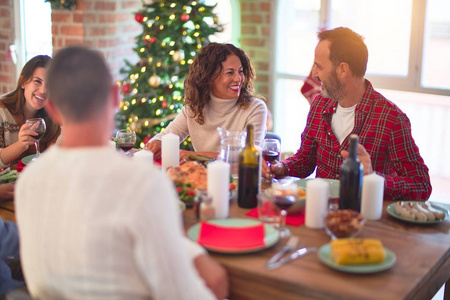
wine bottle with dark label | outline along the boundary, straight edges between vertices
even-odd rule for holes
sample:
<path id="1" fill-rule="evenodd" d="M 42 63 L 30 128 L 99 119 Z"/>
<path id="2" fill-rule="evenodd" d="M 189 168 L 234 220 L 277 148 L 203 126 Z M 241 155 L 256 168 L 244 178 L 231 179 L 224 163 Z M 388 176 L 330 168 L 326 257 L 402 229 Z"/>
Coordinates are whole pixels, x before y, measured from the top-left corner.
<path id="1" fill-rule="evenodd" d="M 247 126 L 246 147 L 239 153 L 239 166 L 238 189 L 238 206 L 244 208 L 253 208 L 257 206 L 257 195 L 259 191 L 259 153 L 254 146 L 253 141 L 253 125 L 249 124 Z"/>
<path id="2" fill-rule="evenodd" d="M 350 137 L 349 153 L 349 157 L 342 162 L 340 169 L 340 188 L 339 209 L 351 209 L 355 211 L 360 212 L 361 200 L 362 184 L 363 174 L 363 168 L 359 160 L 357 155 L 358 137 L 356 134 L 351 134 Z"/>

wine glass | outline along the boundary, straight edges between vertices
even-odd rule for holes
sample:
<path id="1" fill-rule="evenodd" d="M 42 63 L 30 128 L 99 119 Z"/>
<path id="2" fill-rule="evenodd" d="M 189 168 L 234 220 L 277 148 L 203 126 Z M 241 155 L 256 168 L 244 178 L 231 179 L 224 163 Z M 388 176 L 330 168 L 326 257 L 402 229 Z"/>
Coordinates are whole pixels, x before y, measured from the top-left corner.
<path id="1" fill-rule="evenodd" d="M 280 141 L 276 139 L 264 139 L 262 145 L 262 151 L 264 160 L 266 161 L 269 168 L 269 179 L 271 183 L 273 180 L 273 175 L 271 170 L 271 166 L 272 162 L 278 158 L 280 154 Z"/>
<path id="2" fill-rule="evenodd" d="M 43 135 L 45 134 L 46 130 L 46 124 L 44 119 L 42 118 L 32 118 L 26 120 L 26 124 L 32 124 L 30 128 L 30 130 L 34 131 L 37 135 L 32 136 L 35 140 L 36 153 L 35 157 L 39 156 L 40 155 L 39 146 L 39 142 Z"/>
<path id="3" fill-rule="evenodd" d="M 116 136 L 116 142 L 119 148 L 123 151 L 125 155 L 130 156 L 130 150 L 134 147 L 136 140 L 136 135 L 134 130 L 128 129 L 122 129 L 117 131 Z"/>
<path id="4" fill-rule="evenodd" d="M 291 235 L 291 231 L 286 227 L 286 223 L 287 209 L 293 205 L 296 201 L 297 200 L 295 195 L 286 194 L 282 194 L 274 193 L 276 194 L 272 195 L 272 200 L 275 205 L 281 210 L 280 215 L 279 233 L 281 238 L 287 237 Z"/>

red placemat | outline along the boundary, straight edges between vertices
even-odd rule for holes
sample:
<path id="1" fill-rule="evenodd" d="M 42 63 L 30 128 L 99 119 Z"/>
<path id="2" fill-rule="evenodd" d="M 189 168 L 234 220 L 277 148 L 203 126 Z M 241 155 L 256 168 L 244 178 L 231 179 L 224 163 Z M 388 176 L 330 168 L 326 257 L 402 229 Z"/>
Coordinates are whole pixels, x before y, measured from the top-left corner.
<path id="1" fill-rule="evenodd" d="M 305 218 L 304 211 L 301 211 L 300 213 L 292 215 L 287 215 L 286 220 L 286 225 L 299 226 L 305 223 Z M 248 212 L 246 215 L 249 216 L 253 217 L 258 218 L 258 209 L 256 208 Z"/>
<path id="2" fill-rule="evenodd" d="M 227 227 L 205 222 L 200 223 L 200 233 L 197 242 L 204 246 L 219 249 L 245 249 L 261 247 L 265 246 L 264 236 L 265 238 L 264 225 L 261 223 L 256 225 L 243 227 Z"/>

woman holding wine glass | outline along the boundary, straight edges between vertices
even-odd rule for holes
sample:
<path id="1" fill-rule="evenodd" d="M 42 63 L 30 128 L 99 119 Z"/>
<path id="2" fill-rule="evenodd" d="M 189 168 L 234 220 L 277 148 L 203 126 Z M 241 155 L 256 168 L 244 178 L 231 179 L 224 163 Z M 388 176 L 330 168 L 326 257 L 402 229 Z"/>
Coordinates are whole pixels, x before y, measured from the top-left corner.
<path id="1" fill-rule="evenodd" d="M 40 152 L 44 150 L 50 145 L 55 143 L 61 131 L 60 126 L 52 121 L 47 114 L 44 108 L 48 101 L 47 99 L 45 83 L 46 72 L 46 68 L 51 59 L 49 56 L 42 55 L 38 55 L 29 60 L 25 65 L 22 70 L 17 83 L 16 89 L 0 98 L 0 166 L 5 168 L 15 161 L 27 155 L 37 153 L 35 146 L 39 147 Z M 46 125 L 45 133 L 39 138 L 41 133 L 33 124 L 27 124 L 25 120 L 34 118 L 42 118 Z M 36 143 L 39 139 L 40 143 Z"/>

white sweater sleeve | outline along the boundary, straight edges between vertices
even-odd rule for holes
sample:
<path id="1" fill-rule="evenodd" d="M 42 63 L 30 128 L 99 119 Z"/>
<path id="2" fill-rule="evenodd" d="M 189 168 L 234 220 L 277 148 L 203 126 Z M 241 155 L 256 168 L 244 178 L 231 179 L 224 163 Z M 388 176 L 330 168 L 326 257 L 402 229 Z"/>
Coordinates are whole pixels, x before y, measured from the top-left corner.
<path id="1" fill-rule="evenodd" d="M 267 106 L 262 100 L 258 99 L 254 99 L 254 101 L 257 102 L 248 109 L 252 109 L 248 116 L 246 124 L 252 124 L 254 127 L 254 141 L 256 144 L 261 143 L 264 138 L 266 133 L 267 111 Z"/>
<path id="2" fill-rule="evenodd" d="M 215 299 L 213 293 L 208 289 L 203 281 L 199 276 L 194 266 L 193 261 L 186 248 L 186 241 L 184 237 L 176 203 L 175 193 L 166 176 L 162 173 L 157 183 L 154 179 L 151 183 L 147 180 L 141 185 L 148 187 L 140 194 L 138 204 L 131 215 L 134 220 L 133 231 L 137 236 L 136 241 L 135 253 L 137 264 L 150 287 L 152 296 L 156 299 Z"/>
<path id="3" fill-rule="evenodd" d="M 187 110 L 185 106 L 183 106 L 181 111 L 176 117 L 164 130 L 153 137 L 149 142 L 153 141 L 154 140 L 158 140 L 160 141 L 163 135 L 170 133 L 178 135 L 180 138 L 180 143 L 186 139 L 189 135 L 188 120 Z"/>

